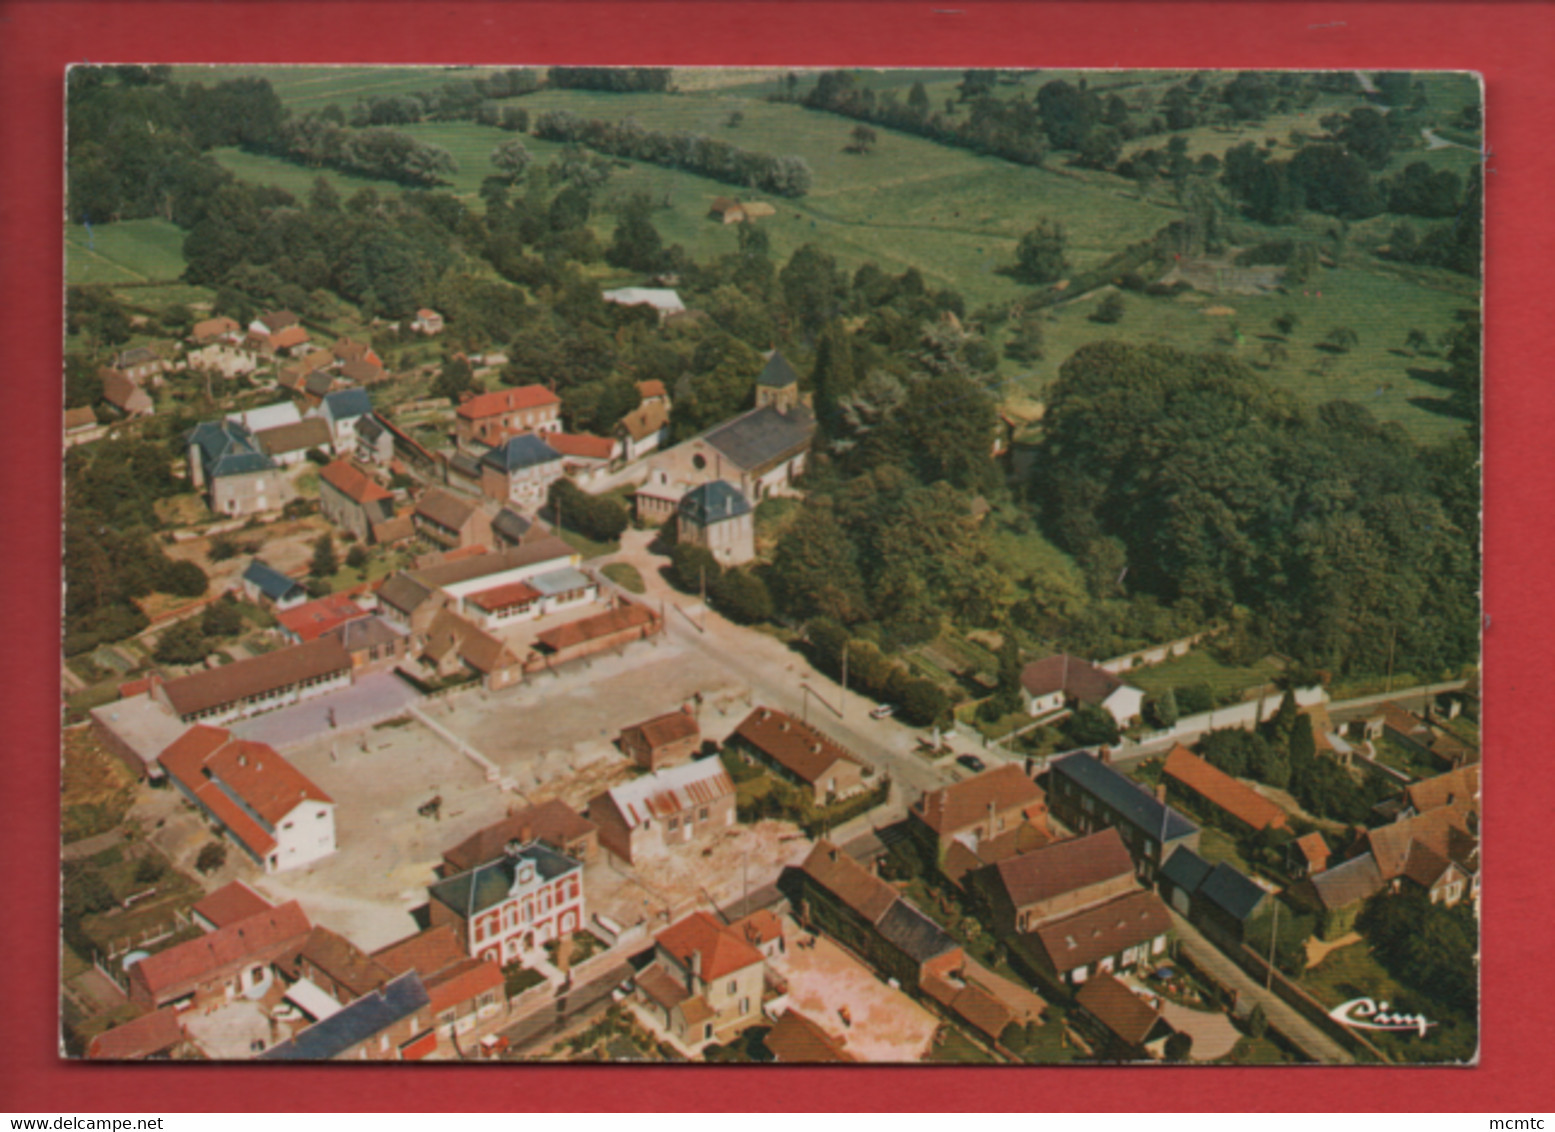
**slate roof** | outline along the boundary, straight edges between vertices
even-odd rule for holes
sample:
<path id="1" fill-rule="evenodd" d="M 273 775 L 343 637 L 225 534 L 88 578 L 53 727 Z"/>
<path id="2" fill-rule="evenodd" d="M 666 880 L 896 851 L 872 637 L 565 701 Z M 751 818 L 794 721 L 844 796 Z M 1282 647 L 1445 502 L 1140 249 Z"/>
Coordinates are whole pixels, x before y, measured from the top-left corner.
<path id="1" fill-rule="evenodd" d="M 700 955 L 700 978 L 710 983 L 763 962 L 763 956 L 733 928 L 723 924 L 705 911 L 698 911 L 670 926 L 656 936 L 656 944 L 672 957 L 683 969 L 691 970 L 693 955 Z"/>
<path id="2" fill-rule="evenodd" d="M 987 819 L 990 805 L 996 814 L 1042 804 L 1044 793 L 1019 765 L 1004 764 L 954 784 L 927 792 L 912 806 L 912 812 L 936 833 L 947 835 L 969 828 Z"/>
<path id="3" fill-rule="evenodd" d="M 521 515 L 510 508 L 504 507 L 492 521 L 492 531 L 515 544 L 522 542 L 534 526 L 534 521 Z"/>
<path id="4" fill-rule="evenodd" d="M 583 867 L 578 861 L 539 842 L 523 846 L 515 854 L 507 855 L 441 881 L 428 888 L 429 895 L 466 919 L 504 901 L 512 890 L 519 860 L 533 861 L 537 877 L 542 881 L 548 881 Z"/>
<path id="5" fill-rule="evenodd" d="M 1384 882 L 1375 860 L 1369 852 L 1346 861 L 1312 877 L 1310 883 L 1323 907 L 1330 910 L 1343 908 L 1371 897 L 1384 888 Z"/>
<path id="6" fill-rule="evenodd" d="M 637 777 L 596 797 L 590 807 L 607 800 L 616 809 L 631 830 L 648 820 L 666 817 L 732 795 L 735 791 L 734 783 L 718 758 L 708 758 L 694 761 Z"/>
<path id="7" fill-rule="evenodd" d="M 757 379 L 759 385 L 774 388 L 781 388 L 798 383 L 798 375 L 780 352 L 775 350 L 769 358 Z"/>
<path id="8" fill-rule="evenodd" d="M 1162 868 L 1162 877 L 1190 895 L 1197 891 L 1199 887 L 1212 870 L 1212 866 L 1192 850 L 1184 845 L 1176 849 Z"/>
<path id="9" fill-rule="evenodd" d="M 714 523 L 738 518 L 752 512 L 752 506 L 740 491 L 722 480 L 714 480 L 689 490 L 677 506 L 680 518 L 704 528 Z"/>
<path id="10" fill-rule="evenodd" d="M 839 744 L 807 724 L 782 712 L 763 707 L 753 710 L 733 733 L 803 780 L 812 784 L 820 780 L 832 766 L 842 761 L 863 765 L 860 760 Z"/>
<path id="11" fill-rule="evenodd" d="M 1085 981 L 1076 997 L 1077 1004 L 1094 1017 L 1128 1046 L 1141 1046 L 1161 1016 L 1161 1009 L 1152 1007 L 1126 985 L 1111 974 L 1100 972 Z"/>
<path id="12" fill-rule="evenodd" d="M 1044 902 L 1062 894 L 1093 886 L 1120 877 L 1133 877 L 1134 863 L 1117 829 L 1109 827 L 1089 835 L 1060 841 L 1028 853 L 1001 861 L 992 866 L 1016 909 Z"/>
<path id="13" fill-rule="evenodd" d="M 262 1060 L 327 1060 L 341 1055 L 399 1022 L 411 1017 L 430 1004 L 429 995 L 419 976 L 413 971 L 408 971 L 374 992 L 358 999 L 330 1017 L 303 1030 L 259 1055 Z"/>
<path id="14" fill-rule="evenodd" d="M 737 467 L 749 473 L 758 474 L 807 448 L 810 443 L 815 427 L 814 419 L 807 409 L 797 408 L 785 414 L 772 403 L 739 416 L 704 433 L 703 439 Z"/>
<path id="15" fill-rule="evenodd" d="M 296 592 L 301 592 L 303 588 L 299 583 L 255 557 L 246 568 L 242 576 L 244 581 L 251 583 L 266 597 L 274 601 L 286 600 Z"/>
<path id="16" fill-rule="evenodd" d="M 272 469 L 277 465 L 260 447 L 254 434 L 244 425 L 231 421 L 201 422 L 185 436 L 186 444 L 198 448 L 203 472 L 207 480 L 228 476 L 254 473 Z"/>
<path id="17" fill-rule="evenodd" d="M 1231 865 L 1223 861 L 1216 864 L 1199 886 L 1199 895 L 1221 909 L 1237 921 L 1244 922 L 1252 917 L 1268 893 L 1249 878 Z"/>
<path id="18" fill-rule="evenodd" d="M 335 639 L 326 637 L 235 662 L 215 669 L 200 670 L 167 682 L 163 687 L 164 694 L 180 715 L 187 715 L 266 693 L 310 679 L 351 671 L 351 660 Z"/>
<path id="19" fill-rule="evenodd" d="M 315 371 L 308 374 L 302 384 L 303 391 L 312 396 L 321 399 L 334 389 L 336 381 L 335 375 L 324 371 Z"/>
<path id="20" fill-rule="evenodd" d="M 369 395 L 363 389 L 347 389 L 329 393 L 324 397 L 322 407 L 331 420 L 338 422 L 371 414 L 373 409 Z"/>
<path id="21" fill-rule="evenodd" d="M 558 849 L 596 831 L 596 825 L 582 816 L 560 799 L 553 799 L 519 810 L 500 821 L 477 832 L 443 854 L 443 861 L 455 869 L 468 870 L 501 857 L 509 843 L 539 841 Z"/>
<path id="22" fill-rule="evenodd" d="M 1171 919 L 1166 907 L 1153 892 L 1138 891 L 1067 917 L 1046 922 L 1034 930 L 1055 969 L 1063 974 L 1171 931 Z"/>
<path id="23" fill-rule="evenodd" d="M 899 897 L 876 923 L 876 928 L 884 938 L 920 965 L 926 963 L 959 947 L 955 940 L 936 923 L 907 901 Z"/>
<path id="24" fill-rule="evenodd" d="M 1284 829 L 1288 823 L 1280 807 L 1251 788 L 1193 753 L 1180 743 L 1173 747 L 1165 762 L 1162 773 L 1258 832 L 1267 828 Z"/>
<path id="25" fill-rule="evenodd" d="M 387 431 L 375 413 L 369 413 L 360 420 L 356 427 L 356 434 L 358 438 L 365 439 L 371 444 L 375 444 L 382 435 Z"/>
<path id="26" fill-rule="evenodd" d="M 1164 810 L 1166 817 L 1166 840 L 1172 840 L 1192 834 L 1198 827 L 1176 810 L 1164 805 L 1149 792 L 1114 768 L 1086 752 L 1079 752 L 1052 761 L 1049 772 L 1067 779 L 1104 803 L 1140 831 L 1157 841 L 1161 840 Z"/>
<path id="27" fill-rule="evenodd" d="M 563 456 L 536 434 L 524 433 L 507 439 L 499 446 L 491 449 L 481 456 L 480 463 L 506 474 L 561 460 Z"/>

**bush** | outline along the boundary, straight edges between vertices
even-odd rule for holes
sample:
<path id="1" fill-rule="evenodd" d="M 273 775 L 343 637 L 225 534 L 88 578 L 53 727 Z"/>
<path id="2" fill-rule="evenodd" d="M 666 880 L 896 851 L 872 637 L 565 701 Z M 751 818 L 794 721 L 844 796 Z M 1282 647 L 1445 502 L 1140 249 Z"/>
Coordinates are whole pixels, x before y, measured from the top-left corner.
<path id="1" fill-rule="evenodd" d="M 214 839 L 202 847 L 195 861 L 195 869 L 203 875 L 218 870 L 226 864 L 227 858 L 227 849 L 224 843 Z"/>
<path id="2" fill-rule="evenodd" d="M 199 663 L 205 659 L 208 651 L 208 644 L 199 621 L 189 618 L 171 626 L 162 633 L 153 652 L 153 659 L 160 663 L 190 665 Z"/>
<path id="3" fill-rule="evenodd" d="M 561 479 L 552 484 L 548 500 L 553 515 L 559 505 L 562 525 L 598 542 L 615 542 L 630 525 L 630 517 L 625 507 L 615 498 L 590 495 L 569 480 Z"/>
<path id="4" fill-rule="evenodd" d="M 238 634 L 242 631 L 244 622 L 235 600 L 229 594 L 207 605 L 201 616 L 200 625 L 201 631 L 208 637 L 230 637 Z"/>
<path id="5" fill-rule="evenodd" d="M 1104 324 L 1115 324 L 1121 321 L 1126 309 L 1122 295 L 1116 292 L 1110 292 L 1101 300 L 1096 309 L 1090 316 L 1091 321 Z"/>
<path id="6" fill-rule="evenodd" d="M 1216 708 L 1215 694 L 1208 684 L 1200 683 L 1191 685 L 1178 686 L 1172 689 L 1179 712 L 1183 715 L 1193 715 L 1208 712 Z"/>
<path id="7" fill-rule="evenodd" d="M 133 874 L 134 880 L 137 884 L 148 885 L 153 884 L 163 876 L 165 868 L 161 860 L 153 855 L 146 855 L 139 860 Z"/>
<path id="8" fill-rule="evenodd" d="M 714 588 L 722 572 L 722 568 L 713 554 L 705 548 L 689 543 L 678 543 L 671 552 L 670 581 L 685 593 L 700 593 L 704 578 L 710 591 Z"/>
<path id="9" fill-rule="evenodd" d="M 192 597 L 202 596 L 208 588 L 208 579 L 205 573 L 196 563 L 189 561 L 176 561 L 167 566 L 162 573 L 159 589 L 166 593 L 177 596 Z"/>
<path id="10" fill-rule="evenodd" d="M 358 544 L 351 547 L 346 556 L 346 565 L 351 568 L 360 570 L 366 565 L 369 559 L 369 554 L 364 546 Z"/>
<path id="11" fill-rule="evenodd" d="M 767 587 L 760 577 L 749 569 L 737 568 L 724 572 L 710 590 L 715 604 L 724 615 L 741 624 L 750 624 L 772 620 L 774 613 L 773 603 Z"/>
<path id="12" fill-rule="evenodd" d="M 208 549 L 208 556 L 212 562 L 227 560 L 237 555 L 239 548 L 235 539 L 230 534 L 224 533 L 216 536 L 210 541 Z"/>

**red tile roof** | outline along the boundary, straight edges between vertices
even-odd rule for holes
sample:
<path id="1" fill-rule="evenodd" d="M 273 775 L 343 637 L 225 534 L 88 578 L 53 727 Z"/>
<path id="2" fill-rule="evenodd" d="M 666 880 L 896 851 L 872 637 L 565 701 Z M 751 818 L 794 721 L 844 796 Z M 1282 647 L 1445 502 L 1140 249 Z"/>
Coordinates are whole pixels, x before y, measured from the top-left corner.
<path id="1" fill-rule="evenodd" d="M 305 642 L 314 640 L 330 630 L 345 622 L 366 616 L 366 612 L 343 594 L 334 594 L 276 613 L 278 623 Z"/>
<path id="2" fill-rule="evenodd" d="M 1082 986 L 1076 998 L 1077 1003 L 1105 1026 L 1127 1045 L 1138 1046 L 1144 1043 L 1160 1016 L 1160 1009 L 1152 1007 L 1120 980 L 1107 973 L 1097 973 Z"/>
<path id="3" fill-rule="evenodd" d="M 1173 748 L 1165 762 L 1163 773 L 1187 788 L 1257 831 L 1267 828 L 1284 829 L 1288 823 L 1284 812 L 1274 803 L 1231 776 L 1222 771 L 1179 744 Z"/>
<path id="4" fill-rule="evenodd" d="M 1476 764 L 1462 767 L 1442 775 L 1418 781 L 1406 787 L 1403 792 L 1409 803 L 1417 813 L 1424 813 L 1447 805 L 1477 813 L 1479 809 L 1480 787 L 1480 767 Z"/>
<path id="5" fill-rule="evenodd" d="M 444 861 L 458 871 L 466 871 L 502 856 L 506 845 L 512 841 L 526 842 L 538 840 L 562 851 L 571 843 L 594 832 L 597 827 L 559 799 L 552 799 L 510 814 L 507 818 L 483 829 L 443 854 Z"/>
<path id="6" fill-rule="evenodd" d="M 299 325 L 292 325 L 284 328 L 272 334 L 269 339 L 271 346 L 277 349 L 292 347 L 308 341 L 310 337 L 306 329 Z"/>
<path id="7" fill-rule="evenodd" d="M 1133 860 L 1116 828 L 1109 827 L 1092 834 L 1057 842 L 1025 854 L 999 861 L 994 867 L 1014 907 L 1018 909 L 1049 900 L 1056 896 L 1134 874 Z"/>
<path id="8" fill-rule="evenodd" d="M 492 588 L 469 596 L 468 601 L 488 613 L 514 606 L 528 605 L 541 598 L 542 594 L 526 582 L 520 581 Z"/>
<path id="9" fill-rule="evenodd" d="M 541 385 L 528 385 L 475 396 L 458 407 L 457 415 L 468 420 L 478 420 L 512 411 L 560 404 L 559 398 L 552 391 Z"/>
<path id="10" fill-rule="evenodd" d="M 615 451 L 615 442 L 610 439 L 587 434 L 550 433 L 545 437 L 545 441 L 553 449 L 564 456 L 605 461 L 611 459 Z"/>
<path id="11" fill-rule="evenodd" d="M 1018 764 L 1004 764 L 958 783 L 925 793 L 912 807 L 913 813 L 938 834 L 953 834 L 987 820 L 990 808 L 997 814 L 1039 805 L 1044 802 L 1044 793 Z"/>
<path id="12" fill-rule="evenodd" d="M 767 909 L 760 909 L 735 922 L 731 927 L 754 946 L 759 947 L 774 940 L 781 940 L 785 934 L 781 919 Z"/>
<path id="13" fill-rule="evenodd" d="M 650 749 L 656 750 L 701 734 L 695 717 L 685 710 L 676 710 L 623 729 L 623 738 L 629 733 L 639 733 Z"/>
<path id="14" fill-rule="evenodd" d="M 1172 924 L 1168 909 L 1153 892 L 1139 891 L 1095 907 L 1039 926 L 1034 930 L 1056 970 L 1062 974 L 1170 932 Z"/>
<path id="15" fill-rule="evenodd" d="M 425 978 L 435 975 L 470 958 L 460 943 L 456 931 L 451 924 L 442 924 L 425 930 L 389 945 L 373 953 L 372 957 L 396 976 L 413 969 Z"/>
<path id="16" fill-rule="evenodd" d="M 1079 659 L 1060 654 L 1027 664 L 1021 674 L 1021 683 L 1029 694 L 1038 698 L 1061 690 L 1066 696 L 1085 703 L 1098 704 L 1124 683 L 1116 676 Z"/>
<path id="17" fill-rule="evenodd" d="M 212 669 L 200 670 L 166 682 L 162 690 L 176 712 L 185 716 L 273 692 L 312 679 L 351 672 L 351 658 L 334 638 L 325 637 Z"/>
<path id="18" fill-rule="evenodd" d="M 666 397 L 667 393 L 664 383 L 659 379 L 637 382 L 636 388 L 642 401 L 657 397 Z"/>
<path id="19" fill-rule="evenodd" d="M 378 483 L 369 475 L 348 459 L 341 458 L 332 462 L 321 470 L 320 478 L 355 502 L 362 504 L 393 499 L 392 493 Z"/>
<path id="20" fill-rule="evenodd" d="M 843 1042 L 829 1034 L 811 1019 L 789 1007 L 762 1040 L 779 1063 L 809 1063 L 852 1062 L 856 1060 L 843 1047 Z"/>
<path id="21" fill-rule="evenodd" d="M 218 930 L 230 924 L 275 907 L 241 882 L 234 881 L 216 890 L 193 905 L 191 911 L 212 924 Z"/>
<path id="22" fill-rule="evenodd" d="M 667 952 L 686 970 L 692 969 L 692 955 L 700 955 L 700 976 L 704 981 L 712 982 L 763 961 L 762 955 L 729 926 L 722 924 L 707 912 L 696 912 L 656 935 L 656 944 Z"/>
<path id="23" fill-rule="evenodd" d="M 735 734 L 806 782 L 817 783 L 839 760 L 860 764 L 860 760 L 839 744 L 809 725 L 782 712 L 764 707 L 755 709 L 736 729 Z"/>
<path id="24" fill-rule="evenodd" d="M 312 927 L 299 903 L 294 901 L 236 922 L 218 930 L 169 948 L 140 960 L 128 969 L 132 984 L 141 987 L 157 1004 L 164 1004 L 249 965 L 272 963 L 302 944 Z"/>
<path id="25" fill-rule="evenodd" d="M 1321 833 L 1317 831 L 1313 831 L 1297 839 L 1295 843 L 1307 862 L 1309 873 L 1320 872 L 1327 868 L 1330 851 Z"/>
<path id="26" fill-rule="evenodd" d="M 186 1036 L 178 1018 L 179 1012 L 171 1007 L 164 1007 L 92 1037 L 87 1049 L 86 1058 L 96 1060 L 141 1060 L 166 1051 L 184 1041 Z"/>
<path id="27" fill-rule="evenodd" d="M 652 624 L 657 618 L 647 607 L 633 603 L 626 603 L 614 610 L 568 623 L 538 634 L 537 641 L 553 652 L 559 652 L 601 637 Z"/>
<path id="28" fill-rule="evenodd" d="M 465 958 L 460 963 L 424 980 L 430 999 L 429 1008 L 434 1017 L 444 1011 L 461 1006 L 487 992 L 500 990 L 504 986 L 505 978 L 501 969 L 496 962 L 488 959 Z"/>

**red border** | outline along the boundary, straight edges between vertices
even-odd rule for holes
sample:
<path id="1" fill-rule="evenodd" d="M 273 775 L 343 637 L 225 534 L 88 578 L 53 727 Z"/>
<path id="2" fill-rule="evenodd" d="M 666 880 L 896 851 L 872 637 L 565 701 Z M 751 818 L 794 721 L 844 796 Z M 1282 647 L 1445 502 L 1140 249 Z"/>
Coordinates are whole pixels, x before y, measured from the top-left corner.
<path id="1" fill-rule="evenodd" d="M 0 1108 L 74 1111 L 641 1108 L 1423 1110 L 1544 1108 L 1550 965 L 1539 945 L 1551 908 L 1548 858 L 1536 841 L 1550 779 L 1536 681 L 1550 652 L 1541 632 L 1551 607 L 1541 553 L 1555 549 L 1548 521 L 1555 400 L 1546 392 L 1551 248 L 1548 193 L 1555 176 L 1548 130 L 1555 23 L 1549 6 L 1506 3 L 1113 3 L 1022 5 L 956 0 L 826 4 L 598 3 L 185 3 L 0 1 L 0 321 L 4 335 L 9 538 L 2 570 L 9 647 L 0 656 L 8 744 L 0 857 L 8 866 L 6 950 L 0 976 Z M 953 65 L 1372 67 L 1476 69 L 1486 75 L 1490 143 L 1487 383 L 1487 699 L 1491 706 L 1483 1046 L 1477 1070 L 1164 1070 L 876 1069 L 860 1070 L 394 1067 L 277 1069 L 81 1066 L 54 1058 L 56 944 L 52 866 L 57 850 L 57 718 L 58 404 L 61 217 L 61 74 L 70 60 L 147 62 L 300 61 Z"/>

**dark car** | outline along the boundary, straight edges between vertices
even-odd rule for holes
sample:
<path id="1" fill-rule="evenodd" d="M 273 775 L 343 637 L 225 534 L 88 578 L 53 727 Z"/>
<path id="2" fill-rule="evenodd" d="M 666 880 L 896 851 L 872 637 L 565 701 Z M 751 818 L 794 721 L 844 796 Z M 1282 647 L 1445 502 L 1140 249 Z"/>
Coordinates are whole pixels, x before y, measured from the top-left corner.
<path id="1" fill-rule="evenodd" d="M 964 754 L 957 757 L 956 762 L 960 765 L 975 773 L 980 773 L 986 769 L 984 762 L 976 756 L 971 754 Z"/>

